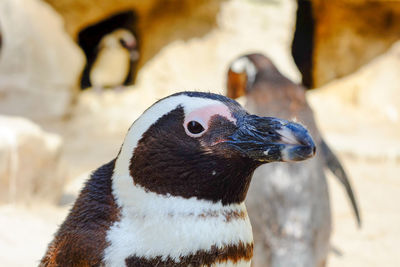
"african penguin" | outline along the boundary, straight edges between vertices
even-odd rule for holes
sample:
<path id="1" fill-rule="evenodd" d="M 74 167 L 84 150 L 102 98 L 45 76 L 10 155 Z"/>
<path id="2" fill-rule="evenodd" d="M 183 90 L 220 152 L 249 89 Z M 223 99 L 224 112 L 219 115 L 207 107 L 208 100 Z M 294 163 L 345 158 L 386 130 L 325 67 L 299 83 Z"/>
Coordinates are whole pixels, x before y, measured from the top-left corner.
<path id="1" fill-rule="evenodd" d="M 246 201 L 253 227 L 255 245 L 253 263 L 254 267 L 302 266 L 306 267 L 323 266 L 327 257 L 331 228 L 331 218 L 329 197 L 324 168 L 329 168 L 345 187 L 353 208 L 358 223 L 361 223 L 358 207 L 348 178 L 339 161 L 324 141 L 318 129 L 311 109 L 307 103 L 305 96 L 305 88 L 292 82 L 280 73 L 271 60 L 261 54 L 250 54 L 236 58 L 232 63 L 228 71 L 227 86 L 227 96 L 234 98 L 246 96 L 246 109 L 260 116 L 276 116 L 285 119 L 295 119 L 308 127 L 318 147 L 316 155 L 313 159 L 299 163 L 279 164 L 273 163 L 265 165 L 257 169 Z"/>
<path id="2" fill-rule="evenodd" d="M 237 102 L 221 95 L 197 92 L 181 92 L 162 99 L 146 110 L 130 127 L 117 157 L 95 171 L 86 183 L 68 216 L 60 227 L 41 262 L 42 266 L 250 266 L 253 249 L 252 230 L 244 202 L 253 171 L 262 164 L 277 161 L 299 161 L 312 157 L 316 151 L 313 140 L 305 128 L 298 124 L 270 117 L 260 117 L 248 114 Z"/>
<path id="3" fill-rule="evenodd" d="M 97 48 L 97 54 L 89 75 L 91 84 L 95 89 L 114 88 L 123 85 L 127 78 L 131 69 L 131 63 L 138 60 L 139 56 L 136 39 L 132 33 L 125 29 L 117 29 L 102 38 Z"/>

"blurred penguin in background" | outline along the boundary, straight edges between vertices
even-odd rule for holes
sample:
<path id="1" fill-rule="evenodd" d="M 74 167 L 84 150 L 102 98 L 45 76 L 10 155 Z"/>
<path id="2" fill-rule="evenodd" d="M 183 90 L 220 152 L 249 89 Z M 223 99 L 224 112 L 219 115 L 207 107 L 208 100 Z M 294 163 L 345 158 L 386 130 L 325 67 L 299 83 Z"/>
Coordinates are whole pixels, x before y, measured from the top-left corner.
<path id="1" fill-rule="evenodd" d="M 264 165 L 255 171 L 246 202 L 253 229 L 255 245 L 253 263 L 253 267 L 320 267 L 325 266 L 328 252 L 330 248 L 331 216 L 328 188 L 324 169 L 328 167 L 343 185 L 351 202 L 358 225 L 361 225 L 359 210 L 348 178 L 337 158 L 322 138 L 317 126 L 311 109 L 306 101 L 305 88 L 292 82 L 280 73 L 271 60 L 261 54 L 248 54 L 233 61 L 229 68 L 227 82 L 227 97 L 235 98 L 246 96 L 246 109 L 251 113 L 264 116 L 274 116 L 286 119 L 295 119 L 307 127 L 313 136 L 317 149 L 316 157 L 305 162 L 284 164 L 274 163 Z"/>
<path id="2" fill-rule="evenodd" d="M 2 49 L 2 32 L 1 32 L 1 27 L 0 27 L 0 53 L 1 53 L 1 49 Z M 0 25 L 1 26 L 1 25 Z"/>
<path id="3" fill-rule="evenodd" d="M 137 42 L 135 36 L 129 31 L 125 29 L 117 29 L 103 37 L 99 43 L 96 56 L 89 75 L 91 84 L 94 89 L 99 90 L 106 88 L 118 88 L 123 86 L 129 75 L 131 70 L 132 62 L 139 60 L 139 54 L 137 50 Z"/>

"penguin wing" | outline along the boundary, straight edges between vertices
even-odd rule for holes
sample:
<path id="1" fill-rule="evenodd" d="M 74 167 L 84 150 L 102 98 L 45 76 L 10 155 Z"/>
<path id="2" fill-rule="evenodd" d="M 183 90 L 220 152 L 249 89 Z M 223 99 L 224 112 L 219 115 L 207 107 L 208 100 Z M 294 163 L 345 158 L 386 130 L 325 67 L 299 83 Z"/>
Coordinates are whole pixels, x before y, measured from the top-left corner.
<path id="1" fill-rule="evenodd" d="M 336 177 L 344 187 L 346 191 L 347 195 L 351 202 L 352 207 L 357 221 L 358 227 L 361 227 L 361 218 L 358 206 L 351 184 L 349 179 L 343 167 L 339 160 L 323 139 L 321 139 L 320 148 L 323 156 L 324 162 L 327 167 Z"/>
<path id="2" fill-rule="evenodd" d="M 118 218 L 119 214 L 119 209 L 112 194 L 112 177 L 115 164 L 115 160 L 114 160 L 100 167 L 94 172 L 86 183 L 69 214 L 63 223 L 60 227 L 53 240 L 49 245 L 48 249 L 39 266 L 98 266 L 102 263 L 103 251 L 108 245 L 106 238 L 107 231 Z"/>

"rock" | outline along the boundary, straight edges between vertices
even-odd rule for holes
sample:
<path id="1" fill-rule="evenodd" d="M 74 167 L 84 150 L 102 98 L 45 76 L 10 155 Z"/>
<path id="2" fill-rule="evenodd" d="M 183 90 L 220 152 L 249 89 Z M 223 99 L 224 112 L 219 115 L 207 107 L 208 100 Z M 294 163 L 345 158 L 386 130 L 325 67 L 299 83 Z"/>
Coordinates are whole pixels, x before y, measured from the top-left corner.
<path id="1" fill-rule="evenodd" d="M 114 22 L 106 27 L 104 27 L 104 34 L 109 33 L 111 27 L 127 27 L 135 33 L 135 37 L 138 38 L 140 58 L 138 63 L 140 67 L 157 54 L 164 46 L 173 41 L 181 39 L 186 40 L 196 37 L 202 36 L 214 28 L 216 24 L 216 20 L 222 0 L 187 1 L 175 0 L 168 1 L 160 0 L 150 0 L 146 1 L 136 0 L 117 0 L 112 2 L 105 0 L 89 0 L 85 1 L 75 0 L 46 0 L 64 19 L 67 31 L 73 39 L 78 40 L 81 31 L 98 23 L 103 22 L 113 16 L 119 14 L 132 12 L 132 21 L 122 21 Z M 94 42 L 97 42 L 94 36 L 90 36 Z M 116 23 L 122 23 L 117 26 Z M 130 23 L 128 26 L 124 23 Z"/>
<path id="2" fill-rule="evenodd" d="M 294 20 L 296 9 L 294 1 L 227 1 L 221 5 L 216 26 L 205 35 L 187 40 L 176 40 L 163 47 L 156 57 L 147 62 L 139 71 L 137 81 L 137 88 L 145 90 L 158 98 L 179 90 L 201 90 L 224 93 L 226 87 L 225 82 L 226 73 L 231 61 L 239 55 L 255 51 L 266 54 L 276 62 L 280 70 L 287 76 L 296 81 L 300 81 L 300 75 L 296 68 L 290 53 L 291 42 L 293 35 Z"/>
<path id="3" fill-rule="evenodd" d="M 30 203 L 34 200 L 44 200 L 56 203 L 61 195 L 64 183 L 64 173 L 60 164 L 59 159 L 62 141 L 60 137 L 54 134 L 46 133 L 38 126 L 28 120 L 16 117 L 0 116 L 0 203 Z"/>
<path id="4" fill-rule="evenodd" d="M 22 115 L 40 122 L 44 118 L 59 118 L 70 111 L 70 104 L 74 97 L 74 89 L 81 74 L 83 59 L 82 53 L 73 41 L 81 30 L 118 12 L 132 10 L 137 18 L 136 24 L 140 50 L 139 72 L 136 89 L 142 92 L 139 96 L 148 95 L 152 101 L 178 90 L 192 90 L 199 89 L 223 93 L 225 85 L 225 72 L 230 61 L 239 54 L 257 50 L 268 55 L 275 61 L 282 72 L 294 80 L 299 81 L 300 76 L 290 55 L 290 48 L 293 32 L 296 4 L 291 0 L 275 1 L 216 1 L 212 0 L 200 1 L 168 1 L 154 0 L 150 1 L 128 0 L 109 1 L 49 0 L 44 3 L 39 0 L 5 0 L 0 3 L 0 22 L 4 39 L 0 61 L 0 113 L 12 115 Z M 60 18 L 64 19 L 66 31 Z"/>
<path id="5" fill-rule="evenodd" d="M 339 150 L 357 157 L 375 159 L 387 159 L 400 161 L 400 145 L 397 140 L 400 133 L 400 42 L 396 42 L 389 51 L 373 60 L 354 73 L 344 78 L 333 81 L 319 89 L 310 91 L 308 97 L 312 105 L 316 110 L 316 115 L 321 126 L 325 131 L 329 141 Z"/>
<path id="6" fill-rule="evenodd" d="M 396 0 L 392 1 L 380 0 L 346 0 L 336 1 L 312 0 L 315 28 L 314 42 L 313 69 L 313 81 L 315 87 L 319 87 L 334 79 L 343 77 L 353 72 L 377 56 L 389 49 L 392 44 L 400 38 L 400 1 Z"/>
<path id="7" fill-rule="evenodd" d="M 315 94 L 337 99 L 341 103 L 352 106 L 358 109 L 362 109 L 374 116 L 377 116 L 395 123 L 400 123 L 400 41 L 392 46 L 387 52 L 376 58 L 364 66 L 354 73 L 344 78 L 336 80 L 319 89 Z"/>
<path id="8" fill-rule="evenodd" d="M 140 18 L 142 20 L 152 13 L 171 13 L 173 10 L 166 10 L 166 6 L 174 7 L 175 14 L 178 13 L 188 5 L 196 6 L 199 3 L 188 3 L 191 2 L 201 2 L 199 1 L 190 1 L 170 0 L 166 5 L 164 0 L 148 0 L 144 1 L 138 0 L 116 0 L 112 1 L 104 0 L 87 0 L 83 1 L 77 0 L 43 0 L 50 5 L 64 18 L 66 31 L 74 38 L 77 38 L 79 31 L 86 27 L 96 23 L 112 15 L 129 10 L 133 10 Z M 211 0 L 201 1 L 202 2 L 208 2 Z"/>
<path id="9" fill-rule="evenodd" d="M 38 0 L 1 0 L 0 5 L 0 20 L 2 36 L 2 45 L 0 57 L 0 113 L 4 114 L 25 116 L 37 120 L 58 118 L 66 114 L 74 96 L 76 87 L 84 62 L 83 54 L 78 47 L 66 33 L 60 16 L 48 5 Z"/>
<path id="10" fill-rule="evenodd" d="M 144 110 L 157 100 L 153 98 L 143 90 L 134 90 L 130 89 L 116 92 L 111 90 L 106 90 L 101 93 L 91 90 L 86 90 L 80 94 L 79 98 L 71 113 L 71 118 L 56 130 L 63 136 L 63 140 L 65 145 L 63 151 L 63 161 L 69 166 L 73 166 L 73 168 L 68 168 L 69 177 L 76 178 L 94 170 L 106 163 L 116 156 L 123 141 L 127 131 L 136 118 L 140 116 Z"/>
<path id="11" fill-rule="evenodd" d="M 296 9 L 296 3 L 290 0 L 272 1 L 239 1 L 235 0 L 225 1 L 217 0 L 195 1 L 174 1 L 154 0 L 150 1 L 132 0 L 122 0 L 114 1 L 46 0 L 65 20 L 67 32 L 76 40 L 79 32 L 86 27 L 103 20 L 119 12 L 131 10 L 137 18 L 136 33 L 139 41 L 140 53 L 138 80 L 146 82 L 145 88 L 154 86 L 158 98 L 173 90 L 194 89 L 194 85 L 201 89 L 222 91 L 225 86 L 223 78 L 229 62 L 239 54 L 257 51 L 267 54 L 277 62 L 279 68 L 288 76 L 296 81 L 300 81 L 300 76 L 296 68 L 290 53 Z"/>
<path id="12" fill-rule="evenodd" d="M 0 250 L 4 252 L 0 256 L 0 261 L 2 266 L 12 267 L 31 266 L 37 266 L 43 254 L 57 229 L 68 213 L 69 207 L 62 207 L 36 203 L 39 205 L 33 205 L 28 207 L 25 205 L 0 205 L 0 235 Z"/>

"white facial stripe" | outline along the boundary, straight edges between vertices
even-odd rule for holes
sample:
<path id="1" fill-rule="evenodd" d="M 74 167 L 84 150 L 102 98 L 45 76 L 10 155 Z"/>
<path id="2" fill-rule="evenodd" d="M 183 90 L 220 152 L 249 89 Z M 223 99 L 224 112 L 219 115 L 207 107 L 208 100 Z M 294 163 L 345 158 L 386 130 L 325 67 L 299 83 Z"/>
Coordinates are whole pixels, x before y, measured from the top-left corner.
<path id="1" fill-rule="evenodd" d="M 139 140 L 141 139 L 143 134 L 160 118 L 164 115 L 175 109 L 180 105 L 184 107 L 185 114 L 188 114 L 195 110 L 208 106 L 215 105 L 224 105 L 223 103 L 217 100 L 195 97 L 191 97 L 184 95 L 179 95 L 177 96 L 169 97 L 153 105 L 147 110 L 133 123 L 126 136 L 120 153 L 117 159 L 114 172 L 114 177 L 129 174 L 129 166 L 131 158 Z"/>
<path id="2" fill-rule="evenodd" d="M 236 60 L 232 63 L 230 68 L 232 72 L 241 73 L 246 72 L 247 76 L 248 84 L 252 84 L 254 81 L 257 73 L 257 69 L 253 62 L 248 58 L 249 57 L 244 56 Z"/>
<path id="3" fill-rule="evenodd" d="M 214 245 L 221 248 L 227 245 L 241 242 L 245 244 L 251 243 L 253 239 L 251 226 L 247 215 L 243 218 L 237 218 L 227 221 L 223 213 L 234 211 L 247 213 L 244 203 L 224 206 L 220 202 L 214 203 L 209 201 L 170 196 L 165 196 L 150 192 L 146 192 L 143 188 L 129 184 L 130 190 L 124 191 L 125 195 L 119 196 L 128 201 L 122 209 L 121 219 L 112 226 L 107 234 L 107 241 L 111 243 L 105 252 L 106 264 L 112 266 L 123 266 L 125 258 L 134 255 L 150 259 L 160 255 L 169 256 L 178 262 L 180 256 L 186 256 L 194 253 L 199 250 L 208 250 Z M 200 217 L 196 215 L 208 212 L 222 214 L 219 216 Z"/>

